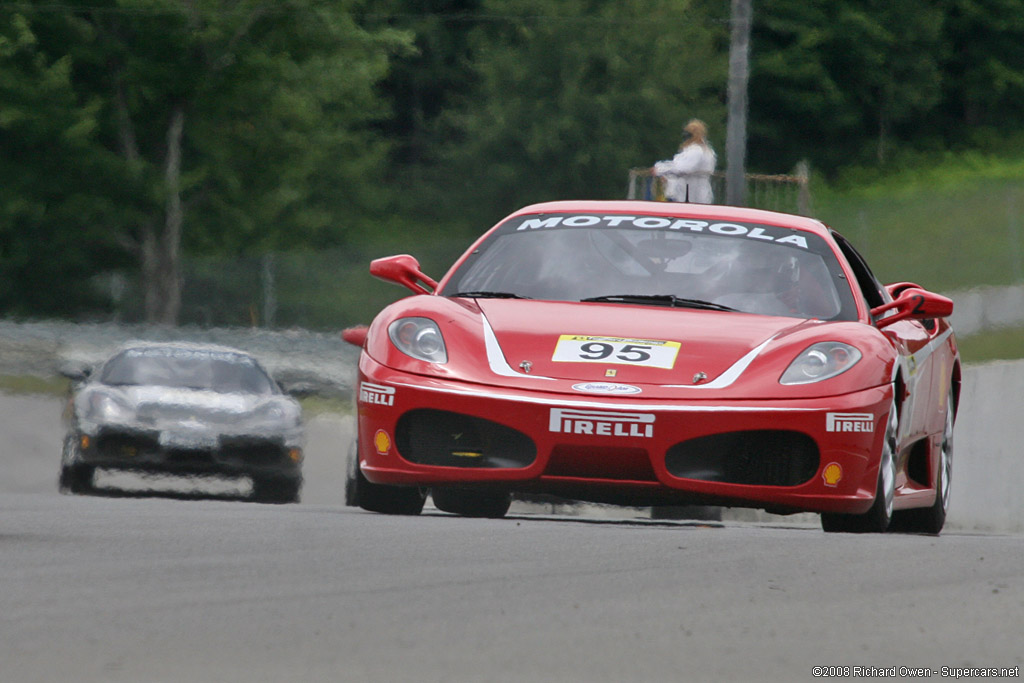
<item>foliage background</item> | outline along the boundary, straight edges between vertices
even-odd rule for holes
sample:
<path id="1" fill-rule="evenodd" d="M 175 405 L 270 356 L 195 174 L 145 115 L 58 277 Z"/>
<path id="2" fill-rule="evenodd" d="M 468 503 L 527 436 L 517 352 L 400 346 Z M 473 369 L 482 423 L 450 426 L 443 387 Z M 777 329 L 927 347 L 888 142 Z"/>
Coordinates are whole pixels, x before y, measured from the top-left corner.
<path id="1" fill-rule="evenodd" d="M 413 252 L 436 277 L 474 237 L 517 206 L 548 199 L 624 197 L 628 170 L 672 155 L 686 119 L 702 117 L 723 160 L 729 27 L 728 4 L 719 0 L 225 0 L 42 0 L 0 3 L 0 316 L 137 322 L 146 316 L 140 269 L 149 235 L 163 234 L 175 194 L 182 200 L 182 324 L 297 326 L 331 329 L 362 321 L 403 292 L 368 277 L 367 261 L 390 253 Z M 883 280 L 912 279 L 937 290 L 1019 281 L 1024 140 L 1024 0 L 777 0 L 754 3 L 747 158 L 749 172 L 788 173 L 801 159 L 811 163 L 813 212 L 859 244 Z M 185 114 L 178 184 L 169 185 L 169 121 L 178 109 Z"/>

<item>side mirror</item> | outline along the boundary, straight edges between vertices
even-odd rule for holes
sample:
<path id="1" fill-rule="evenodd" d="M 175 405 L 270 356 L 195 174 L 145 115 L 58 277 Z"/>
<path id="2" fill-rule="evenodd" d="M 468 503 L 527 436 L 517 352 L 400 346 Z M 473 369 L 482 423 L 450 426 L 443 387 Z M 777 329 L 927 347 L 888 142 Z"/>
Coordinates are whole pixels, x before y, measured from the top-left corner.
<path id="1" fill-rule="evenodd" d="M 898 299 L 902 293 L 908 289 L 919 289 L 923 290 L 924 288 L 917 284 L 912 282 L 898 282 L 898 283 L 885 284 L 885 288 L 893 300 Z"/>
<path id="2" fill-rule="evenodd" d="M 421 271 L 419 262 L 412 255 L 397 255 L 378 259 L 371 262 L 370 267 L 371 275 L 384 280 L 394 282 L 408 288 L 418 294 L 431 294 L 437 287 L 438 283 L 430 278 Z"/>
<path id="3" fill-rule="evenodd" d="M 924 320 L 949 317 L 953 311 L 953 301 L 947 297 L 913 286 L 899 290 L 899 296 L 892 302 L 872 309 L 871 314 L 875 318 L 888 311 L 895 310 L 895 314 L 876 321 L 877 327 L 882 328 L 901 320 L 910 319 Z"/>
<path id="4" fill-rule="evenodd" d="M 61 376 L 75 383 L 85 381 L 91 375 L 92 369 L 90 366 L 80 364 L 66 363 L 57 370 Z"/>
<path id="5" fill-rule="evenodd" d="M 294 398 L 299 399 L 307 398 L 318 394 L 317 389 L 312 384 L 303 382 L 296 382 L 298 383 L 281 384 L 282 392 Z"/>
<path id="6" fill-rule="evenodd" d="M 353 327 L 344 329 L 341 334 L 342 339 L 348 343 L 361 348 L 365 343 L 369 328 L 363 325 Z"/>

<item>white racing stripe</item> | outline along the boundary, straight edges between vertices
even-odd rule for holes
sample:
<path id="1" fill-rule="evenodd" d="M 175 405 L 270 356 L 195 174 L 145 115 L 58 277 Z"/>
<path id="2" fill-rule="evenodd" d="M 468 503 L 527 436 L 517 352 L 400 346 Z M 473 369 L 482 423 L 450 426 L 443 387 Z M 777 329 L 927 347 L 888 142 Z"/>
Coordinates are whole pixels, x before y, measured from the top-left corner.
<path id="1" fill-rule="evenodd" d="M 517 372 L 508 364 L 495 334 L 486 317 L 481 310 L 481 318 L 483 325 L 483 329 L 486 353 L 490 370 L 500 376 L 544 380 L 554 380 L 554 378 Z"/>

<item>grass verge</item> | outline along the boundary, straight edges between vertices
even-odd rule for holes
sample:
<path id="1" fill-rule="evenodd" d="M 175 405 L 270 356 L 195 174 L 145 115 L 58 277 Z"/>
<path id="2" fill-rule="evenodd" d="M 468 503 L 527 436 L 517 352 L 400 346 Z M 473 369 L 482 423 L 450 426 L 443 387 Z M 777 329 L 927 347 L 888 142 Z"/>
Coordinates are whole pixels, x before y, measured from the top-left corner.
<path id="1" fill-rule="evenodd" d="M 15 395 L 32 395 L 56 397 L 66 397 L 70 381 L 62 377 L 41 377 L 29 375 L 0 375 L 0 393 Z M 329 396 L 311 396 L 300 399 L 304 415 L 310 417 L 325 414 L 337 414 L 346 415 L 352 413 L 352 402 L 348 398 Z"/>
<path id="2" fill-rule="evenodd" d="M 0 392 L 11 394 L 30 395 L 40 395 L 60 397 L 66 395 L 70 381 L 62 377 L 41 377 L 29 375 L 0 375 Z"/>
<path id="3" fill-rule="evenodd" d="M 998 360 L 1012 360 L 1024 358 L 1024 327 L 1016 327 L 989 331 L 969 336 L 958 340 L 962 359 L 965 364 L 977 363 Z"/>

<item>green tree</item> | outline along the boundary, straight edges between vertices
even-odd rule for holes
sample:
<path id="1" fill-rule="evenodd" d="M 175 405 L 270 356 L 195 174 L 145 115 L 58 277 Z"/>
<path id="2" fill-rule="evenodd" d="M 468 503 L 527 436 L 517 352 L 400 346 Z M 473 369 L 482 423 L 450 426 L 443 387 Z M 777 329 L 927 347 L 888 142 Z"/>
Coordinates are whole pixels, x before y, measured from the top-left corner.
<path id="1" fill-rule="evenodd" d="M 830 170 L 855 161 L 885 160 L 894 135 L 909 130 L 938 103 L 940 93 L 943 50 L 941 38 L 942 10 L 928 0 L 912 0 L 896 3 L 873 0 L 780 0 L 755 6 L 750 91 L 750 153 L 752 164 L 766 169 L 769 164 L 791 166 L 802 158 L 811 158 L 817 167 Z"/>
<path id="2" fill-rule="evenodd" d="M 687 119 L 700 116 L 711 125 L 713 140 L 724 141 L 724 107 L 727 25 L 709 19 L 701 4 L 671 0 L 564 0 L 555 4 L 539 0 L 485 0 L 480 14 L 488 19 L 473 30 L 471 45 L 479 83 L 466 107 L 453 113 L 445 121 L 460 144 L 451 151 L 452 177 L 462 180 L 448 192 L 458 199 L 463 215 L 489 221 L 524 203 L 557 198 L 613 198 L 626 196 L 626 170 L 673 154 Z"/>
<path id="3" fill-rule="evenodd" d="M 481 0 L 368 0 L 363 11 L 364 23 L 369 28 L 384 26 L 409 32 L 414 36 L 414 48 L 396 56 L 386 78 L 379 84 L 380 91 L 391 104 L 392 116 L 379 122 L 379 128 L 394 144 L 391 157 L 393 173 L 400 178 L 407 176 L 405 170 L 418 167 L 429 167 L 436 163 L 438 120 L 445 112 L 462 106 L 466 93 L 472 90 L 475 83 L 475 74 L 469 38 L 472 28 L 478 24 Z"/>
<path id="4" fill-rule="evenodd" d="M 93 127 L 81 136 L 88 151 L 71 160 L 79 174 L 90 172 L 80 161 L 102 160 L 112 186 L 89 193 L 94 202 L 118 207 L 120 217 L 104 225 L 108 238 L 137 259 L 144 285 L 147 320 L 174 324 L 180 305 L 180 256 L 182 247 L 226 253 L 260 250 L 297 244 L 338 243 L 348 231 L 366 224 L 379 205 L 379 177 L 388 147 L 369 127 L 387 113 L 373 87 L 386 73 L 390 54 L 407 46 L 409 36 L 390 30 L 370 32 L 356 25 L 350 12 L 354 3 L 323 0 L 288 0 L 283 2 L 206 0 L 92 0 L 83 8 L 43 5 L 19 16 L 34 41 L 19 60 L 5 59 L 0 68 L 13 71 L 58 65 L 67 71 L 65 90 L 79 110 L 91 112 Z M 37 166 L 32 149 L 23 158 L 9 162 L 8 171 Z M 29 220 L 17 228 L 29 232 L 40 228 Z M 74 220 L 60 229 L 69 234 L 78 227 Z M 63 208 L 70 199 L 67 194 L 54 201 Z"/>
<path id="5" fill-rule="evenodd" d="M 945 15 L 944 38 L 947 48 L 943 72 L 943 100 L 941 109 L 932 120 L 936 127 L 947 132 L 947 142 L 959 145 L 972 138 L 971 129 L 982 129 L 990 131 L 1019 131 L 1024 114 L 1024 0 L 946 0 L 942 5 Z"/>
<path id="6" fill-rule="evenodd" d="M 101 303 L 88 283 L 97 262 L 122 266 L 116 246 L 109 238 L 105 228 L 118 220 L 118 212 L 107 186 L 117 187 L 117 158 L 92 144 L 98 125 L 99 101 L 79 98 L 72 85 L 72 63 L 67 56 L 52 57 L 39 50 L 37 37 L 26 16 L 0 8 L 0 309 L 13 316 L 60 315 L 77 309 L 98 307 Z"/>
<path id="7" fill-rule="evenodd" d="M 882 165 L 888 160 L 889 149 L 898 133 L 916 132 L 916 126 L 939 101 L 942 79 L 940 70 L 944 54 L 941 38 L 943 11 L 931 0 L 906 0 L 896 3 L 885 0 L 857 0 L 848 6 L 839 8 L 833 26 L 833 38 L 824 54 L 827 67 L 842 86 L 852 107 L 858 114 L 863 128 L 874 136 L 874 157 Z"/>

